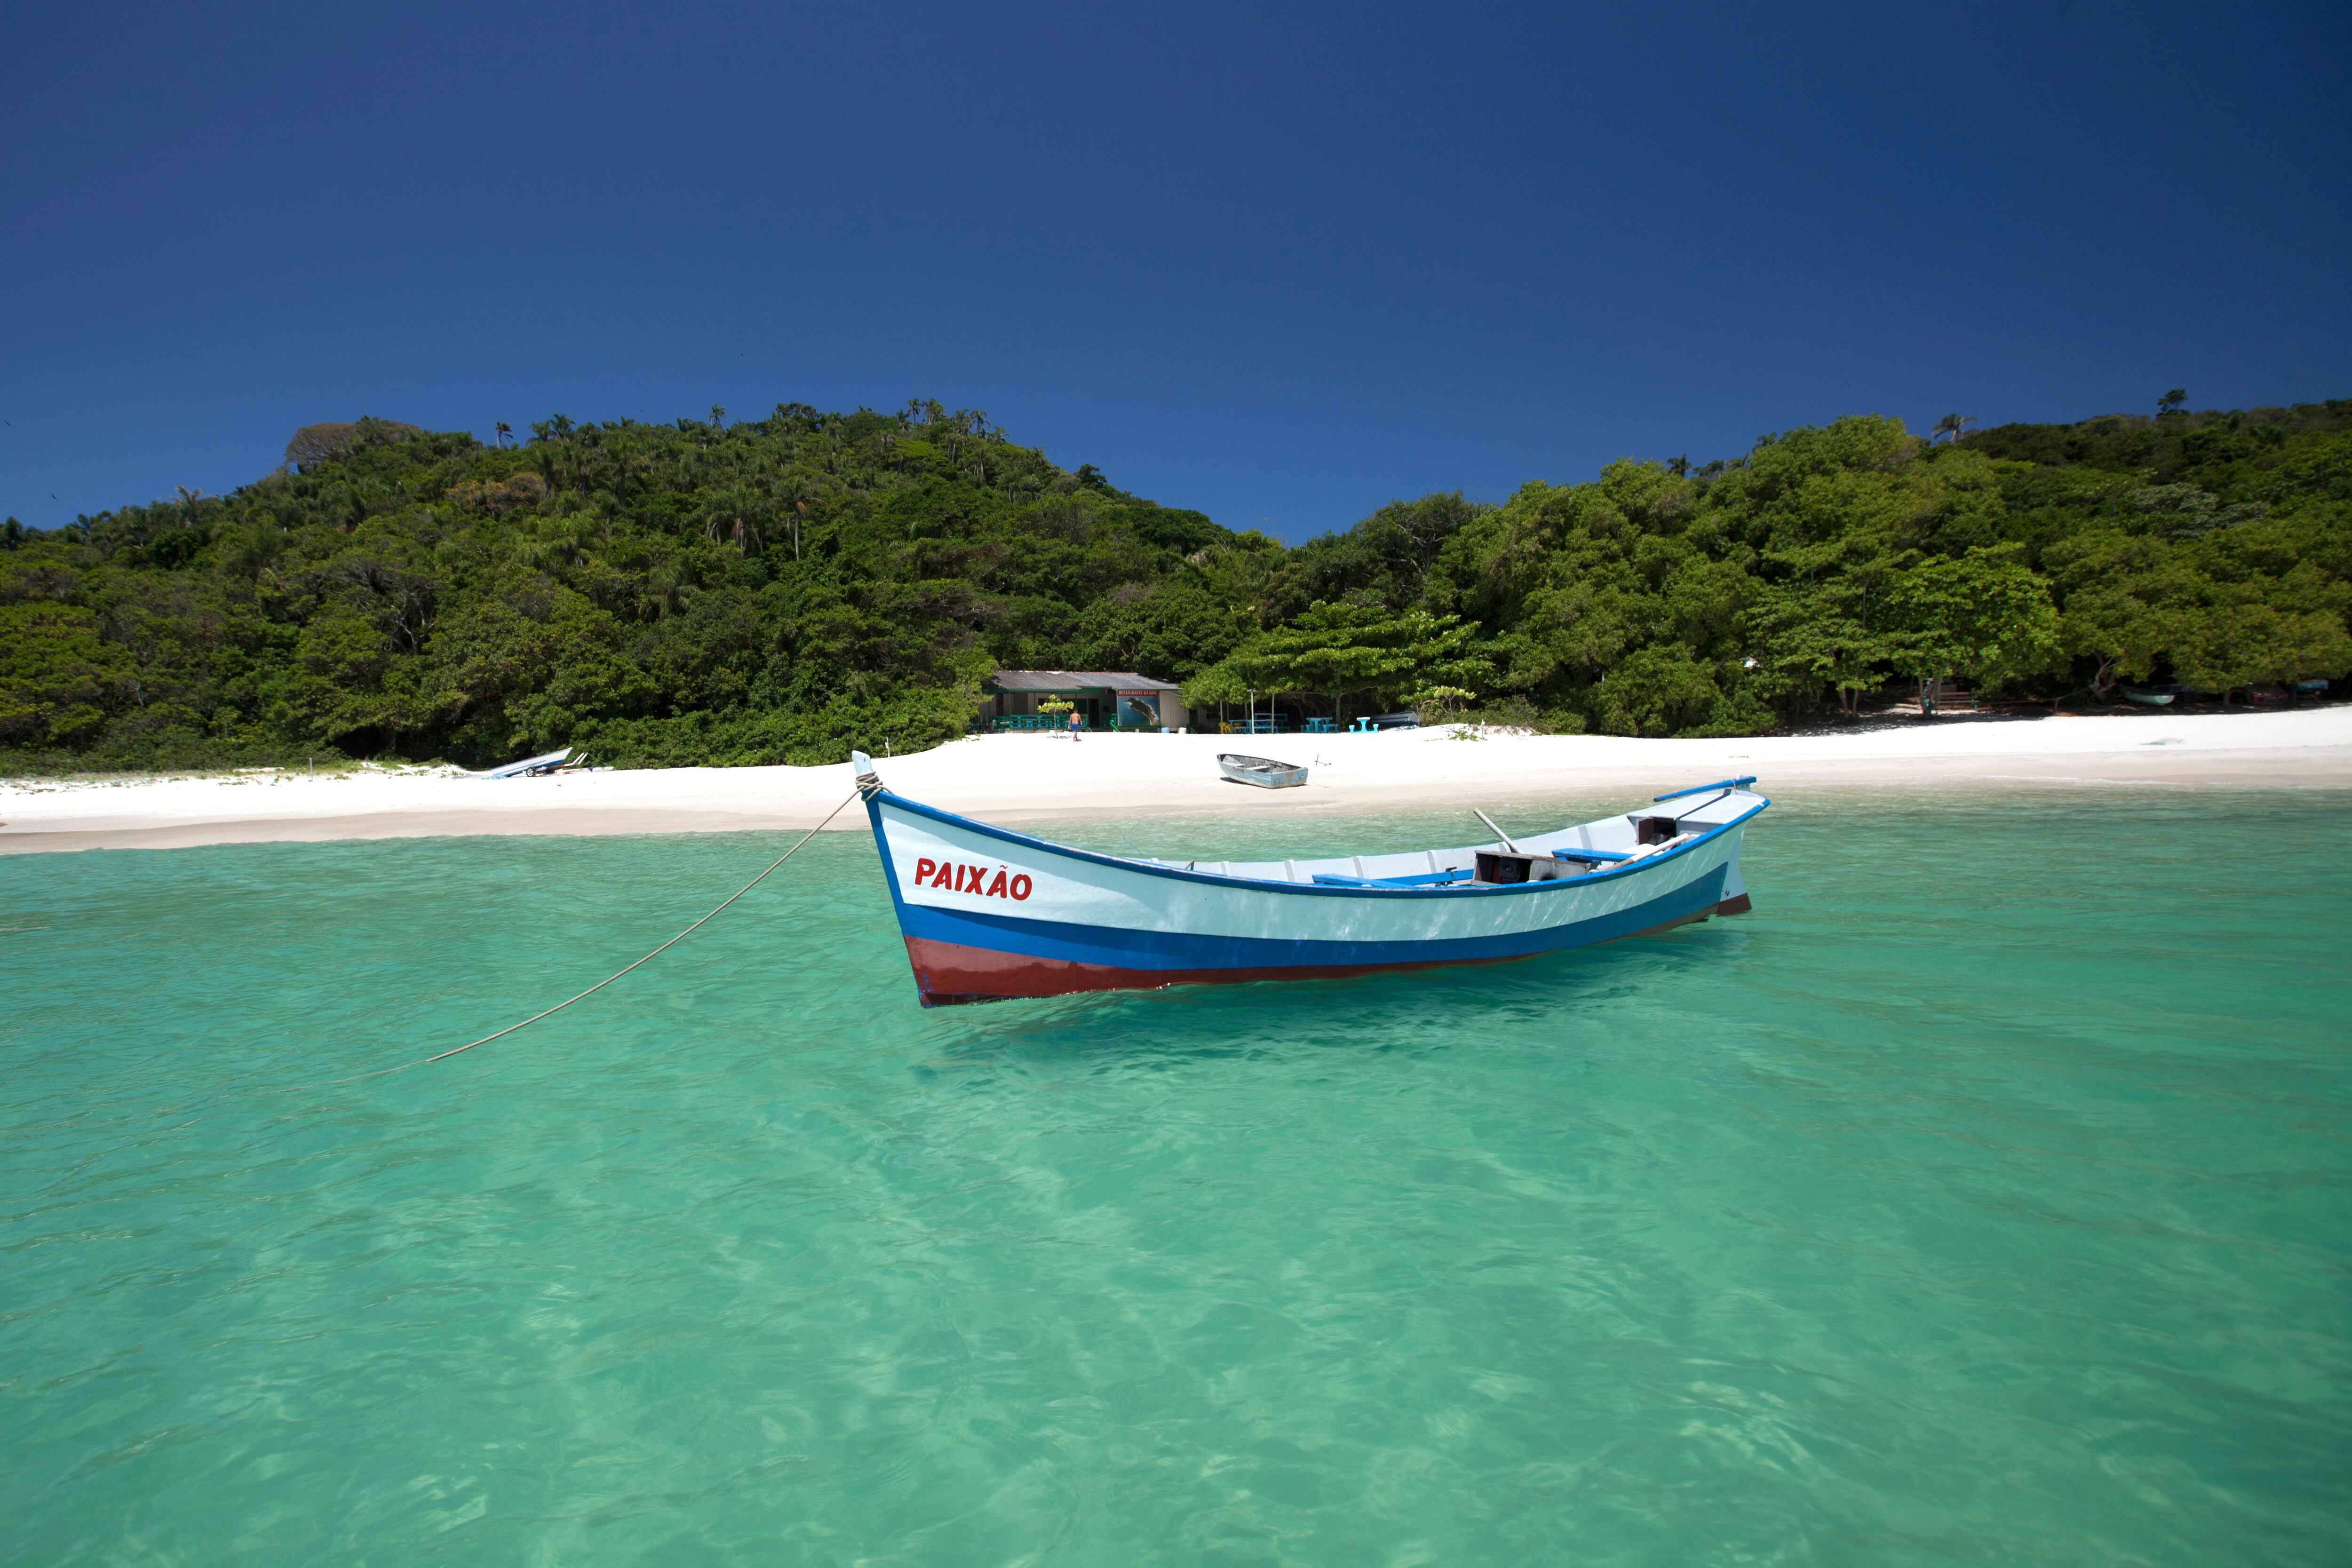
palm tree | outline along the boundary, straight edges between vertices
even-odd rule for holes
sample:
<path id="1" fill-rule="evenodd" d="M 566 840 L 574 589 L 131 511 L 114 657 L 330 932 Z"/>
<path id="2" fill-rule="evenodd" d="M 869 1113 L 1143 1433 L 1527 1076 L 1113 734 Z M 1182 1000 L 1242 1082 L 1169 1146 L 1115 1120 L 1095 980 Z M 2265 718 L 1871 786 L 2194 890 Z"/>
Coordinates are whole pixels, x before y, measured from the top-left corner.
<path id="1" fill-rule="evenodd" d="M 629 443 L 620 437 L 615 437 L 608 443 L 607 450 L 613 461 L 614 475 L 614 494 L 616 504 L 625 509 L 628 501 L 628 480 L 635 455 Z"/>
<path id="2" fill-rule="evenodd" d="M 1937 422 L 1931 437 L 1931 443 L 1936 440 L 1948 438 L 1955 444 L 1962 436 L 1967 426 L 1978 423 L 1975 417 L 1950 413 Z"/>
<path id="3" fill-rule="evenodd" d="M 787 472 L 775 485 L 772 492 L 776 502 L 781 508 L 791 529 L 795 560 L 802 558 L 802 526 L 810 514 L 810 502 L 820 493 L 804 474 Z"/>
<path id="4" fill-rule="evenodd" d="M 494 426 L 498 444 L 502 447 L 510 444 L 512 433 L 510 425 L 503 421 L 497 421 Z"/>
<path id="5" fill-rule="evenodd" d="M 2169 391 L 2160 398 L 2158 404 L 2159 415 L 2177 413 L 2187 401 L 2188 395 L 2184 389 L 2176 388 Z"/>

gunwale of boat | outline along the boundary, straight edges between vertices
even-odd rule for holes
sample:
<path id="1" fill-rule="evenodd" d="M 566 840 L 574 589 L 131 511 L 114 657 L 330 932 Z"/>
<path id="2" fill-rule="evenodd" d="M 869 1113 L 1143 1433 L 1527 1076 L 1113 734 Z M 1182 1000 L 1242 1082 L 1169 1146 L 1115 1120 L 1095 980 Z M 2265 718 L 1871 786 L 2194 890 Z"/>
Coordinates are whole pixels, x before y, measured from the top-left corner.
<path id="1" fill-rule="evenodd" d="M 1329 896 L 1420 899 L 1540 893 L 1549 890 L 1588 888 L 1603 881 L 1640 875 L 1690 853 L 1745 824 L 1770 805 L 1769 798 L 1748 792 L 1751 799 L 1727 821 L 1699 825 L 1705 828 L 1622 862 L 1602 866 L 1581 875 L 1539 881 L 1498 884 L 1465 881 L 1417 887 L 1383 886 L 1369 882 L 1328 883 L 1312 880 L 1317 873 L 1352 876 L 1345 868 L 1368 858 L 1361 857 L 1239 863 L 1255 868 L 1284 867 L 1308 879 L 1260 877 L 1199 869 L 1197 861 L 1181 865 L 1170 860 L 1110 855 L 1005 828 L 898 795 L 885 787 L 875 800 L 978 835 L 1097 864 L 1160 877 L 1260 891 Z M 1521 853 L 1548 853 L 1549 848 L 1590 847 L 1549 842 L 1597 826 L 1588 822 L 1513 840 Z M 1466 869 L 1477 853 L 1505 850 L 1500 842 L 1406 853 L 1433 858 L 1463 858 Z"/>
<path id="2" fill-rule="evenodd" d="M 1268 771 L 1282 772 L 1294 771 L 1301 765 L 1274 759 L 1234 753 L 1217 753 L 1217 759 L 1221 765 L 1227 765 L 1256 771 Z"/>

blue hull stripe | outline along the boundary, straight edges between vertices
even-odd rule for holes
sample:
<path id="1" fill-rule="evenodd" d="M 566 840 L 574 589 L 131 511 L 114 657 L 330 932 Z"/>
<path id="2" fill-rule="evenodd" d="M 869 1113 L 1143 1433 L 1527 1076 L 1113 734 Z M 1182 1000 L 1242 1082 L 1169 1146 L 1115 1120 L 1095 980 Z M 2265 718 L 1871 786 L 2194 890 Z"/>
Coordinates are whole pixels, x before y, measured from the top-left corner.
<path id="1" fill-rule="evenodd" d="M 1619 911 L 1555 927 L 1486 937 L 1359 942 L 1249 938 L 1107 928 L 958 910 L 899 902 L 900 923 L 906 936 L 1003 953 L 1125 969 L 1185 971 L 1298 967 L 1408 965 L 1507 959 L 1613 940 L 1712 910 L 1721 900 L 1727 868 L 1719 868 L 1658 899 Z"/>

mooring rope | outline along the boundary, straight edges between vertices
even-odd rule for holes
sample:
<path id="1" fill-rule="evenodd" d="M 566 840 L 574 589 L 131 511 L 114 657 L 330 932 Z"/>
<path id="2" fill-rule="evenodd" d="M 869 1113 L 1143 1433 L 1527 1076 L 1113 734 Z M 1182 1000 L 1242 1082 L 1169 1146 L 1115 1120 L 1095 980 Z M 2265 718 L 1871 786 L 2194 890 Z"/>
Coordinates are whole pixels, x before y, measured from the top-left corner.
<path id="1" fill-rule="evenodd" d="M 845 798 L 783 853 L 734 893 L 669 940 L 593 985 L 530 1016 L 467 1043 L 396 1066 L 293 1086 L 262 1089 L 247 1084 L 217 1089 L 181 1106 L 108 1116 L 68 1117 L 57 1121 L 12 1128 L 17 1133 L 102 1126 L 145 1117 L 163 1116 L 181 1119 L 184 1126 L 219 1113 L 208 1108 L 251 1094 L 276 1096 L 303 1093 L 394 1075 L 450 1058 L 514 1033 L 565 1009 L 607 987 L 690 936 L 776 871 L 870 786 L 878 790 L 879 782 L 862 775 L 858 791 Z"/>
<path id="2" fill-rule="evenodd" d="M 775 860 L 730 897 L 681 931 L 628 965 L 575 994 L 522 1020 L 466 1044 L 396 1066 L 268 1092 L 278 1094 L 297 1093 L 394 1075 L 446 1059 L 508 1036 L 563 1010 L 606 987 L 667 951 L 731 906 L 778 868 L 860 795 L 855 791 Z"/>

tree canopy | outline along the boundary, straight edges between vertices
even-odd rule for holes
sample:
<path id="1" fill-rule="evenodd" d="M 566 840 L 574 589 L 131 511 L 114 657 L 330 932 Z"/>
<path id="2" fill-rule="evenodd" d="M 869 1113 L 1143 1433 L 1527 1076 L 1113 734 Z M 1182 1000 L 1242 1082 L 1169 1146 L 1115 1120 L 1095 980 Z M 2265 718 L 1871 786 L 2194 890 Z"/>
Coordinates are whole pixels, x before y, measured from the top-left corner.
<path id="1" fill-rule="evenodd" d="M 1324 696 L 1343 717 L 1352 697 L 1364 704 L 1359 711 L 1378 711 L 1441 689 L 1475 695 L 1465 681 L 1488 682 L 1494 668 L 1475 648 L 1476 628 L 1464 624 L 1459 615 L 1436 616 L 1420 607 L 1393 612 L 1377 605 L 1318 602 L 1281 626 L 1250 635 L 1226 658 L 1184 684 L 1185 700 L 1194 707 L 1239 702 L 1251 691 L 1267 694 L 1310 692 Z"/>
<path id="2" fill-rule="evenodd" d="M 1066 471 L 973 414 L 927 404 L 842 415 L 786 404 L 761 419 L 537 424 L 520 446 L 370 418 L 299 431 L 283 468 L 225 497 L 190 491 L 43 531 L 0 527 L 0 766 L 15 769 L 194 766 L 369 755 L 480 763 L 572 743 L 624 764 L 834 761 L 855 741 L 911 748 L 963 732 L 993 666 L 1128 668 L 1181 682 L 1198 705 L 1276 692 L 1340 713 L 1441 699 L 1552 727 L 1648 735 L 1754 733 L 1840 709 L 1888 681 L 1963 676 L 1984 689 L 2046 699 L 2158 679 L 2215 690 L 2352 671 L 2352 401 L 1974 429 L 1956 416 L 1924 442 L 1894 419 L 1860 416 L 1764 437 L 1743 457 L 1703 466 L 1620 459 L 1583 484 L 1529 483 L 1496 506 L 1446 493 L 1387 505 L 1355 527 L 1293 547 L 1119 490 L 1090 464 Z"/>

